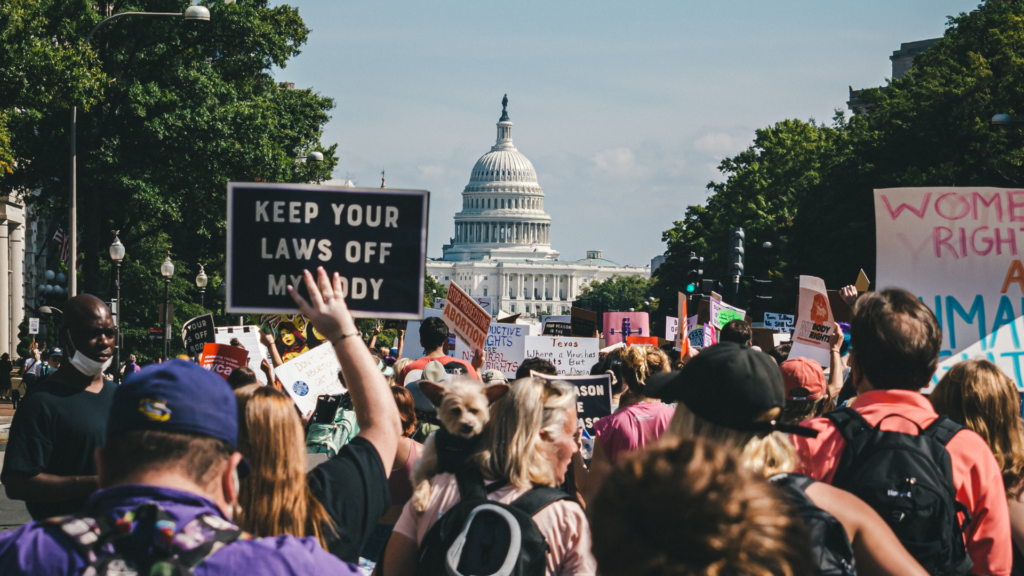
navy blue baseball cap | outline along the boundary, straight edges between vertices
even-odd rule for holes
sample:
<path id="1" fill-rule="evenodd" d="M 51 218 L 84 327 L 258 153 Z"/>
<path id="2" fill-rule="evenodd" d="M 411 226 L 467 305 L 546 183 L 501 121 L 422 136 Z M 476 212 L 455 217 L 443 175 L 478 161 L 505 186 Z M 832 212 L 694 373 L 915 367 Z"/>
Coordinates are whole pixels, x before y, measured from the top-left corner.
<path id="1" fill-rule="evenodd" d="M 170 360 L 163 363 L 152 365 L 130 375 L 116 390 L 107 425 L 108 437 L 118 433 L 147 430 L 200 434 L 222 440 L 237 450 L 238 431 L 236 399 L 230 385 L 222 377 L 191 362 L 180 360 Z M 245 476 L 249 471 L 249 464 L 243 459 L 238 472 Z"/>

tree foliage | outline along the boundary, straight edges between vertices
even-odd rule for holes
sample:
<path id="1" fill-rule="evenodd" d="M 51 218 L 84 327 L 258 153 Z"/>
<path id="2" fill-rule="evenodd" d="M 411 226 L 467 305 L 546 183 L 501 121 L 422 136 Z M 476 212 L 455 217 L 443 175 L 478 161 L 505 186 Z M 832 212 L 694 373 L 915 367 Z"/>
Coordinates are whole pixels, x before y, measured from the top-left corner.
<path id="1" fill-rule="evenodd" d="M 230 3 L 204 2 L 211 12 L 210 22 L 187 22 L 180 18 L 125 17 L 105 24 L 92 39 L 91 48 L 83 45 L 85 35 L 109 11 L 181 12 L 191 4 L 186 0 L 130 0 L 93 3 L 55 0 L 44 3 L 54 16 L 42 20 L 36 34 L 70 47 L 85 63 L 102 72 L 102 95 L 89 107 L 80 93 L 72 93 L 70 101 L 79 101 L 78 138 L 79 226 L 83 235 L 84 266 L 79 290 L 108 298 L 112 283 L 107 248 L 112 238 L 110 230 L 118 230 L 128 252 L 122 268 L 126 348 L 147 357 L 159 348 L 145 338 L 148 326 L 157 326 L 157 304 L 163 301 L 163 282 L 158 270 L 168 248 L 178 268 L 169 290 L 176 307 L 176 325 L 201 312 L 194 280 L 200 262 L 206 265 L 211 287 L 205 298 L 207 309 L 220 309 L 221 298 L 215 289 L 223 279 L 226 184 L 230 181 L 307 182 L 328 177 L 336 162 L 333 147 L 324 149 L 319 140 L 334 101 L 308 90 L 281 88 L 270 73 L 272 67 L 284 68 L 306 42 L 309 31 L 295 8 L 262 0 Z M 67 154 L 58 153 L 69 139 L 69 112 L 64 106 L 28 106 L 10 118 L 11 140 L 18 169 L 6 178 L 12 188 L 38 191 L 28 198 L 39 213 L 66 227 L 69 188 Z M 324 151 L 324 163 L 302 163 L 297 157 L 313 150 Z"/>
<path id="2" fill-rule="evenodd" d="M 644 304 L 650 293 L 651 280 L 638 276 L 623 276 L 615 275 L 603 282 L 596 282 L 583 286 L 578 294 L 577 301 L 583 304 L 587 309 L 605 311 L 625 311 L 631 309 L 639 310 Z"/>
<path id="3" fill-rule="evenodd" d="M 662 235 L 668 246 L 666 263 L 657 271 L 656 296 L 669 298 L 686 285 L 687 259 L 691 250 L 704 257 L 705 278 L 727 278 L 728 228 L 738 225 L 746 229 L 746 274 L 775 280 L 774 312 L 792 310 L 799 274 L 821 276 L 830 288 L 852 283 L 862 267 L 873 279 L 876 258 L 873 189 L 916 186 L 980 186 L 1019 187 L 1024 179 L 1024 132 L 990 125 L 994 113 L 1024 114 L 1024 2 L 983 1 L 978 10 L 951 18 L 945 35 L 932 47 L 916 57 L 912 71 L 884 88 L 862 92 L 861 98 L 870 104 L 866 112 L 849 118 L 839 111 L 830 126 L 788 119 L 756 133 L 753 146 L 719 165 L 726 181 L 707 185 L 711 193 L 705 205 L 690 206 L 684 218 Z M 765 241 L 772 242 L 772 250 L 762 248 Z"/>

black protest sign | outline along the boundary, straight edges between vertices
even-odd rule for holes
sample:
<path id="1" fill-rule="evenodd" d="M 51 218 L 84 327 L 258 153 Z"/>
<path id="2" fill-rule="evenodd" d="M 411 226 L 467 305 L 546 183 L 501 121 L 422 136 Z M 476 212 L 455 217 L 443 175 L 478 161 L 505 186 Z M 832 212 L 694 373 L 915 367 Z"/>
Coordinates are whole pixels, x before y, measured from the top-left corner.
<path id="1" fill-rule="evenodd" d="M 196 317 L 183 324 L 182 336 L 187 355 L 194 356 L 201 354 L 206 343 L 215 343 L 215 329 L 214 320 L 212 314 L 208 314 Z"/>
<path id="2" fill-rule="evenodd" d="M 404 320 L 385 320 L 383 324 L 383 330 L 406 330 L 407 328 L 408 321 Z"/>
<path id="3" fill-rule="evenodd" d="M 576 405 L 578 421 L 578 426 L 584 427 L 590 435 L 594 436 L 594 426 L 599 419 L 611 415 L 612 411 L 611 375 L 607 374 L 587 376 L 553 376 L 532 372 L 531 376 L 552 381 L 561 381 L 575 388 L 577 397 Z"/>
<path id="4" fill-rule="evenodd" d="M 298 310 L 286 289 L 287 284 L 295 286 L 303 296 L 307 296 L 302 276 L 305 269 L 314 272 L 321 265 L 330 275 L 339 274 L 346 302 L 353 316 L 405 320 L 422 319 L 429 191 L 345 188 L 300 184 L 229 183 L 227 209 L 227 313 L 295 314 Z"/>
<path id="5" fill-rule="evenodd" d="M 571 332 L 570 336 L 587 337 L 594 337 L 597 330 L 597 313 L 592 311 L 576 307 L 571 307 Z"/>
<path id="6" fill-rule="evenodd" d="M 544 324 L 543 335 L 548 336 L 572 336 L 571 323 L 563 322 L 556 322 L 552 321 Z"/>

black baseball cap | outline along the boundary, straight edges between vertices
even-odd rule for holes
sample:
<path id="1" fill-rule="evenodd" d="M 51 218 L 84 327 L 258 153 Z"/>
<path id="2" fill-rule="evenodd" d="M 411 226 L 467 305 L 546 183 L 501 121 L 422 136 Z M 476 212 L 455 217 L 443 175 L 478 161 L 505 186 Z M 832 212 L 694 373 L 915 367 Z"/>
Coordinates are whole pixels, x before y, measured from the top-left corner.
<path id="1" fill-rule="evenodd" d="M 646 379 L 644 395 L 668 402 L 681 402 L 697 416 L 714 424 L 739 431 L 762 432 L 779 431 L 813 437 L 817 435 L 816 430 L 796 425 L 788 425 L 775 421 L 759 421 L 755 419 L 773 408 L 782 408 L 785 404 L 785 391 L 781 372 L 773 359 L 766 354 L 735 343 L 727 342 L 705 348 L 688 362 L 681 371 L 654 374 Z"/>

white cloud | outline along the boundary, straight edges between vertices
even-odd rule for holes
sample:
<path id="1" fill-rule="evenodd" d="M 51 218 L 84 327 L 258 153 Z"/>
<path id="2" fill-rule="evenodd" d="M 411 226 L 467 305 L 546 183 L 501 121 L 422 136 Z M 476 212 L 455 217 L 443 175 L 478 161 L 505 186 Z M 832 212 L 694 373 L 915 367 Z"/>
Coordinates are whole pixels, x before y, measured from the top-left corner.
<path id="1" fill-rule="evenodd" d="M 693 146 L 696 150 L 710 154 L 719 159 L 736 154 L 749 145 L 750 140 L 749 136 L 735 137 L 723 132 L 709 132 L 695 141 Z"/>
<path id="2" fill-rule="evenodd" d="M 597 153 L 592 159 L 599 171 L 604 172 L 614 177 L 637 177 L 646 175 L 648 171 L 646 167 L 638 164 L 635 154 L 630 148 L 620 148 L 608 149 Z"/>

